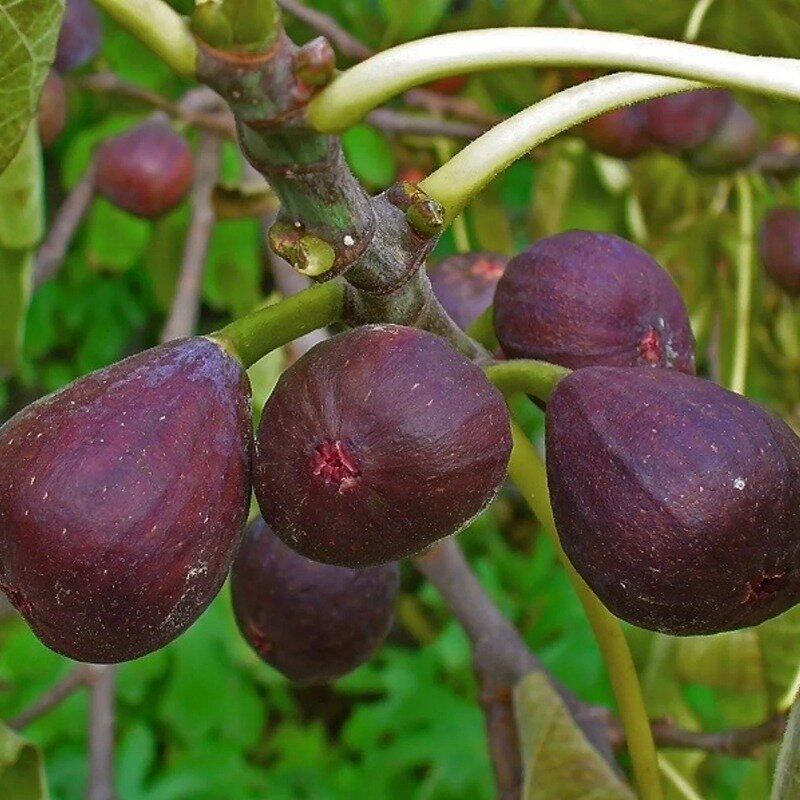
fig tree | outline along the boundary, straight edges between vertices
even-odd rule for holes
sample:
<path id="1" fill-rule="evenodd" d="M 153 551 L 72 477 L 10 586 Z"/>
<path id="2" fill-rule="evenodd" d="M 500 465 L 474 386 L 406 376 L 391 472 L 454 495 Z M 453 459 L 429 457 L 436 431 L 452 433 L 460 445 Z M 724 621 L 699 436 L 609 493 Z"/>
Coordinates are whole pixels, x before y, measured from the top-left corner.
<path id="1" fill-rule="evenodd" d="M 193 176 L 193 158 L 188 142 L 165 122 L 156 120 L 142 123 L 103 142 L 98 151 L 96 184 L 99 191 L 118 207 L 143 218 L 156 218 L 178 205 L 185 197 L 191 185 Z"/>
<path id="2" fill-rule="evenodd" d="M 351 671 L 368 659 L 383 641 L 391 626 L 399 583 L 399 570 L 396 562 L 363 569 L 353 569 L 319 563 L 306 558 L 285 545 L 269 528 L 262 518 L 257 518 L 249 527 L 232 567 L 231 588 L 234 613 L 241 633 L 260 657 L 295 682 L 303 684 L 327 683 Z"/>
<path id="3" fill-rule="evenodd" d="M 541 359 L 573 368 L 595 365 L 671 367 L 687 373 L 694 373 L 694 342 L 685 305 L 670 275 L 644 250 L 614 234 L 572 230 L 539 240 L 509 262 L 495 292 L 494 323 L 499 342 L 508 357 Z"/>
<path id="4" fill-rule="evenodd" d="M 783 612 L 800 601 L 800 441 L 785 423 L 748 399 L 702 379 L 674 371 L 607 367 L 591 367 L 573 372 L 559 383 L 548 402 L 546 424 L 547 473 L 555 520 L 562 545 L 574 567 L 613 613 L 638 626 L 675 635 L 708 634 L 754 625 Z"/>
<path id="5" fill-rule="evenodd" d="M 265 406 L 257 434 L 253 485 L 264 519 L 290 547 L 314 560 L 345 566 L 362 567 L 405 558 L 460 530 L 490 502 L 504 478 L 511 447 L 509 418 L 501 395 L 485 378 L 483 371 L 438 336 L 421 330 L 388 324 L 359 327 L 318 344 L 284 372 Z"/>
<path id="6" fill-rule="evenodd" d="M 760 248 L 761 258 L 768 275 L 778 286 L 791 295 L 800 295 L 800 211 L 789 207 L 775 207 L 766 214 L 762 223 L 760 234 Z"/>
<path id="7" fill-rule="evenodd" d="M 435 294 L 446 311 L 462 329 L 468 328 L 492 302 L 496 286 L 504 270 L 508 259 L 504 256 L 493 253 L 476 252 L 452 255 L 443 259 L 429 271 L 430 280 Z"/>
<path id="8" fill-rule="evenodd" d="M 251 425 L 249 381 L 241 364 L 210 339 L 198 337 L 161 345 L 86 376 L 25 408 L 0 428 L 0 587 L 47 646 L 78 661 L 109 663 L 137 658 L 170 642 L 199 616 L 221 588 L 244 528 L 250 498 Z"/>

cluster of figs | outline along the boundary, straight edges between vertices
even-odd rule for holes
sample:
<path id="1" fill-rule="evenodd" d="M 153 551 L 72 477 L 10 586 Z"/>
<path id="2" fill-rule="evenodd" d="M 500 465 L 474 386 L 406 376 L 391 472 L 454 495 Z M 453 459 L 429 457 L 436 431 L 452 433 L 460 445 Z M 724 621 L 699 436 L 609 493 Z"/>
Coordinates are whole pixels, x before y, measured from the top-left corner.
<path id="1" fill-rule="evenodd" d="M 221 338 L 198 336 L 166 343 L 85 376 L 17 413 L 0 430 L 0 586 L 45 645 L 76 660 L 109 663 L 136 658 L 167 644 L 197 619 L 230 575 L 233 605 L 240 631 L 256 652 L 295 682 L 332 681 L 369 657 L 390 629 L 399 579 L 397 562 L 460 530 L 488 505 L 504 481 L 512 444 L 505 400 L 479 367 L 432 332 L 382 323 L 358 327 L 320 342 L 283 373 L 253 432 L 250 388 L 245 367 Z M 509 261 L 487 253 L 440 264 L 431 273 L 445 307 L 461 304 L 466 324 L 494 296 L 495 329 L 505 357 L 544 359 L 574 370 L 558 383 L 546 406 L 547 472 L 557 526 L 565 550 L 582 576 L 615 614 L 637 625 L 673 634 L 711 633 L 756 624 L 800 602 L 800 441 L 785 423 L 753 402 L 694 375 L 693 338 L 684 304 L 668 273 L 647 252 L 612 234 L 572 230 L 539 241 Z M 246 530 L 252 490 L 262 513 Z"/>

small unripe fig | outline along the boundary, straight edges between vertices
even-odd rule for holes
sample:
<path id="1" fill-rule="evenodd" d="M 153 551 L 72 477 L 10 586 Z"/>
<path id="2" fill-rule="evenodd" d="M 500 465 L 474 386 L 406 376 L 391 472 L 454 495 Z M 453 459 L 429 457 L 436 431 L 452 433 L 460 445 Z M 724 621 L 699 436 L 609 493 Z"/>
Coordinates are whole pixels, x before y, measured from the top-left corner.
<path id="1" fill-rule="evenodd" d="M 614 234 L 573 230 L 542 239 L 510 261 L 496 288 L 494 320 L 496 333 L 503 350 L 509 357 L 541 359 L 575 369 L 592 365 L 671 367 L 687 373 L 694 373 L 694 341 L 685 306 L 677 288 L 668 273 L 644 250 Z"/>
<path id="2" fill-rule="evenodd" d="M 504 270 L 508 259 L 500 254 L 480 252 L 452 255 L 443 259 L 429 271 L 429 277 L 435 294 L 444 308 L 454 321 L 463 329 L 468 328 L 492 302 L 496 286 Z"/>
<path id="3" fill-rule="evenodd" d="M 721 89 L 701 89 L 667 96 L 647 101 L 644 105 L 647 130 L 649 135 L 654 142 L 670 150 L 678 152 L 698 146 L 708 139 L 725 118 L 734 102 L 733 96 L 729 91 Z"/>
<path id="4" fill-rule="evenodd" d="M 111 202 L 134 215 L 146 218 L 156 218 L 178 205 L 186 195 L 193 180 L 193 158 L 188 142 L 165 122 L 151 120 L 107 140 L 99 147 L 97 157 L 97 187 Z"/>
<path id="5" fill-rule="evenodd" d="M 488 504 L 504 479 L 511 446 L 509 419 L 503 399 L 479 368 L 438 336 L 421 330 L 394 325 L 370 325 L 351 330 L 317 345 L 284 372 L 266 404 L 256 438 L 254 488 L 264 519 L 288 546 L 316 561 L 361 568 L 407 557 L 460 530 Z"/>
<path id="6" fill-rule="evenodd" d="M 734 102 L 726 116 L 708 139 L 696 148 L 687 152 L 688 162 L 696 169 L 709 172 L 730 172 L 744 167 L 752 162 L 758 151 L 758 126 L 756 120 L 741 104 Z"/>
<path id="7" fill-rule="evenodd" d="M 578 572 L 614 614 L 638 626 L 674 635 L 707 634 L 758 624 L 800 602 L 800 441 L 786 424 L 751 401 L 707 381 L 671 370 L 592 367 L 573 372 L 559 383 L 548 402 L 546 423 L 547 473 L 556 526 L 565 551 Z"/>
<path id="8" fill-rule="evenodd" d="M 632 158 L 648 150 L 653 144 L 647 130 L 644 104 L 635 104 L 608 112 L 586 121 L 582 127 L 584 139 L 592 148 L 608 155 L 619 158 Z"/>
<path id="9" fill-rule="evenodd" d="M 64 82 L 55 70 L 50 70 L 44 84 L 40 100 L 38 114 L 38 124 L 42 147 L 49 147 L 58 137 L 65 127 L 67 115 L 67 100 Z"/>
<path id="10" fill-rule="evenodd" d="M 100 18 L 92 0 L 67 0 L 58 40 L 54 66 L 59 72 L 65 72 L 84 65 L 98 54 L 102 42 L 102 32 Z"/>
<path id="11" fill-rule="evenodd" d="M 0 428 L 0 586 L 46 646 L 78 661 L 110 663 L 132 659 L 164 646 L 196 620 L 222 586 L 246 522 L 250 495 L 251 425 L 249 381 L 242 365 L 210 339 L 198 337 L 161 345 L 86 376 L 25 408 Z"/>
<path id="12" fill-rule="evenodd" d="M 257 518 L 249 527 L 232 567 L 231 588 L 234 613 L 241 633 L 262 659 L 296 683 L 307 684 L 327 683 L 350 672 L 368 659 L 384 640 L 392 623 L 399 584 L 399 570 L 396 562 L 363 569 L 353 569 L 319 563 L 306 558 L 288 547 L 271 531 L 262 518 Z"/>
<path id="13" fill-rule="evenodd" d="M 800 211 L 787 207 L 776 207 L 766 214 L 762 223 L 760 234 L 760 248 L 761 258 L 768 275 L 779 287 L 791 295 L 800 295 Z"/>

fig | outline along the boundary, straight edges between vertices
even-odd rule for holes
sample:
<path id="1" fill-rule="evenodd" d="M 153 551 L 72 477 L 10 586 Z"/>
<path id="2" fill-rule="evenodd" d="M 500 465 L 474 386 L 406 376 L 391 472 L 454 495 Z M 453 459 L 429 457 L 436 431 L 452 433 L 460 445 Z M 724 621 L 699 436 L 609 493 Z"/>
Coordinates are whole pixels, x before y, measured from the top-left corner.
<path id="1" fill-rule="evenodd" d="M 40 136 L 43 147 L 49 147 L 58 137 L 65 127 L 67 115 L 67 98 L 64 82 L 56 71 L 50 70 L 44 84 L 40 100 L 38 114 L 38 124 Z"/>
<path id="2" fill-rule="evenodd" d="M 475 252 L 476 253 L 456 254 L 445 258 L 429 271 L 429 277 L 435 294 L 444 308 L 454 321 L 463 329 L 468 328 L 492 303 L 496 286 L 504 270 L 508 259 L 504 256 L 495 253 Z"/>
<path id="3" fill-rule="evenodd" d="M 132 659 L 162 647 L 191 625 L 221 588 L 246 523 L 249 504 L 252 438 L 249 381 L 241 364 L 210 339 L 198 337 L 163 344 L 88 375 L 25 408 L 0 428 L 0 586 L 46 646 L 80 662 L 111 663 Z"/>
<path id="4" fill-rule="evenodd" d="M 644 250 L 614 234 L 572 230 L 542 239 L 509 261 L 496 289 L 494 305 L 494 321 L 497 337 L 507 357 L 545 360 L 575 369 L 592 365 L 671 367 L 687 373 L 694 373 L 694 342 L 686 309 L 678 290 L 668 273 Z"/>
<path id="5" fill-rule="evenodd" d="M 425 84 L 423 88 L 443 94 L 452 95 L 457 94 L 465 88 L 469 80 L 469 76 L 464 74 L 458 74 L 437 79 Z"/>
<path id="6" fill-rule="evenodd" d="M 683 93 L 666 96 L 650 100 L 643 104 L 648 134 L 655 143 L 671 151 L 680 152 L 696 147 L 708 139 L 723 121 L 728 114 L 734 102 L 733 96 L 729 91 L 721 89 L 699 89 Z"/>
<path id="7" fill-rule="evenodd" d="M 91 0 L 67 0 L 58 39 L 54 67 L 61 73 L 83 66 L 95 57 L 101 48 L 102 40 L 102 30 L 99 14 Z"/>
<path id="8" fill-rule="evenodd" d="M 758 126 L 756 121 L 746 108 L 735 101 L 726 116 L 708 139 L 696 148 L 687 152 L 688 162 L 696 169 L 708 172 L 729 172 L 745 167 L 753 161 L 758 151 Z"/>
<path id="9" fill-rule="evenodd" d="M 156 218 L 177 206 L 186 196 L 193 180 L 193 158 L 188 142 L 165 122 L 155 120 L 140 124 L 129 130 L 106 140 L 98 149 L 97 162 L 97 189 L 117 206 L 139 217 Z"/>
<path id="10" fill-rule="evenodd" d="M 644 104 L 640 103 L 610 111 L 586 121 L 582 127 L 583 136 L 588 145 L 598 151 L 617 158 L 632 158 L 643 153 L 651 147 L 653 143 L 647 131 Z"/>
<path id="11" fill-rule="evenodd" d="M 289 547 L 314 560 L 342 566 L 364 567 L 405 558 L 460 530 L 492 500 L 504 478 L 511 448 L 509 417 L 502 397 L 486 378 L 482 370 L 438 336 L 421 330 L 394 325 L 368 325 L 340 334 L 315 346 L 284 372 L 264 408 L 256 439 L 254 489 L 264 519 Z"/>
<path id="12" fill-rule="evenodd" d="M 711 382 L 674 371 L 611 367 L 591 367 L 573 372 L 558 384 L 548 403 L 546 421 L 547 473 L 555 520 L 562 545 L 575 568 L 614 614 L 640 627 L 676 635 L 707 634 L 754 625 L 783 612 L 800 601 L 800 441 L 786 424 L 753 402 Z"/>
<path id="13" fill-rule="evenodd" d="M 800 211 L 787 207 L 776 207 L 766 214 L 762 223 L 760 234 L 760 248 L 761 258 L 768 275 L 781 289 L 794 296 L 800 295 Z"/>
<path id="14" fill-rule="evenodd" d="M 399 583 L 399 569 L 396 562 L 362 569 L 353 569 L 319 563 L 306 558 L 285 545 L 269 528 L 261 517 L 250 524 L 232 567 L 231 588 L 234 614 L 242 635 L 261 658 L 297 684 L 327 683 L 350 672 L 368 659 L 384 640 L 392 624 Z"/>

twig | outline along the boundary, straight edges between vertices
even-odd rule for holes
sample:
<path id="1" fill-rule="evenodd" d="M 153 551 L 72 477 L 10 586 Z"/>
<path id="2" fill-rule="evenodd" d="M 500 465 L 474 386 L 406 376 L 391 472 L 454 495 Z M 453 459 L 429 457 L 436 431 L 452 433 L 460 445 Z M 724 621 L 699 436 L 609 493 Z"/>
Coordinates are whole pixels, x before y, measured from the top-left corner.
<path id="1" fill-rule="evenodd" d="M 444 94 L 423 88 L 417 88 L 406 91 L 403 95 L 403 99 L 406 105 L 424 108 L 433 114 L 450 114 L 480 125 L 491 126 L 501 121 L 507 117 L 485 112 L 476 102 L 469 98 Z"/>
<path id="2" fill-rule="evenodd" d="M 60 269 L 76 230 L 80 225 L 87 212 L 95 193 L 96 163 L 92 160 L 81 178 L 74 186 L 64 201 L 51 225 L 45 240 L 39 249 L 35 269 L 34 282 L 36 286 L 54 277 Z"/>
<path id="3" fill-rule="evenodd" d="M 87 681 L 87 673 L 84 665 L 77 665 L 55 684 L 28 707 L 15 716 L 7 720 L 6 724 L 12 729 L 21 730 L 32 722 L 45 714 L 58 705 L 77 689 L 85 685 Z"/>
<path id="4" fill-rule="evenodd" d="M 420 116 L 400 112 L 383 108 L 371 112 L 367 118 L 372 124 L 388 132 L 400 134 L 414 134 L 424 136 L 441 136 L 464 139 L 474 139 L 483 134 L 487 130 L 486 126 L 462 122 L 439 119 L 434 117 Z"/>
<path id="5" fill-rule="evenodd" d="M 115 665 L 85 665 L 88 670 L 90 693 L 89 738 L 89 775 L 87 791 L 87 800 L 114 800 L 113 773 L 114 723 Z"/>
<path id="6" fill-rule="evenodd" d="M 336 23 L 334 19 L 326 14 L 310 8 L 295 0 L 278 0 L 278 4 L 286 11 L 296 18 L 324 36 L 344 55 L 349 58 L 360 60 L 367 58 L 373 54 L 373 50 L 349 33 Z"/>
<path id="7" fill-rule="evenodd" d="M 192 216 L 186 240 L 177 287 L 170 312 L 162 333 L 162 341 L 189 336 L 194 332 L 199 314 L 199 298 L 202 286 L 202 277 L 211 234 L 215 219 L 212 198 L 213 189 L 219 176 L 220 138 L 206 131 L 201 137 L 195 161 L 197 166 L 192 196 Z"/>
<path id="8" fill-rule="evenodd" d="M 181 102 L 172 102 L 158 93 L 124 80 L 112 72 L 103 72 L 79 77 L 72 80 L 72 84 L 78 88 L 98 93 L 110 93 L 132 98 L 162 111 L 174 119 L 178 119 L 190 125 L 200 127 L 230 139 L 235 139 L 235 127 L 232 115 L 222 100 L 208 88 L 204 88 L 206 102 L 202 104 L 205 108 Z"/>

